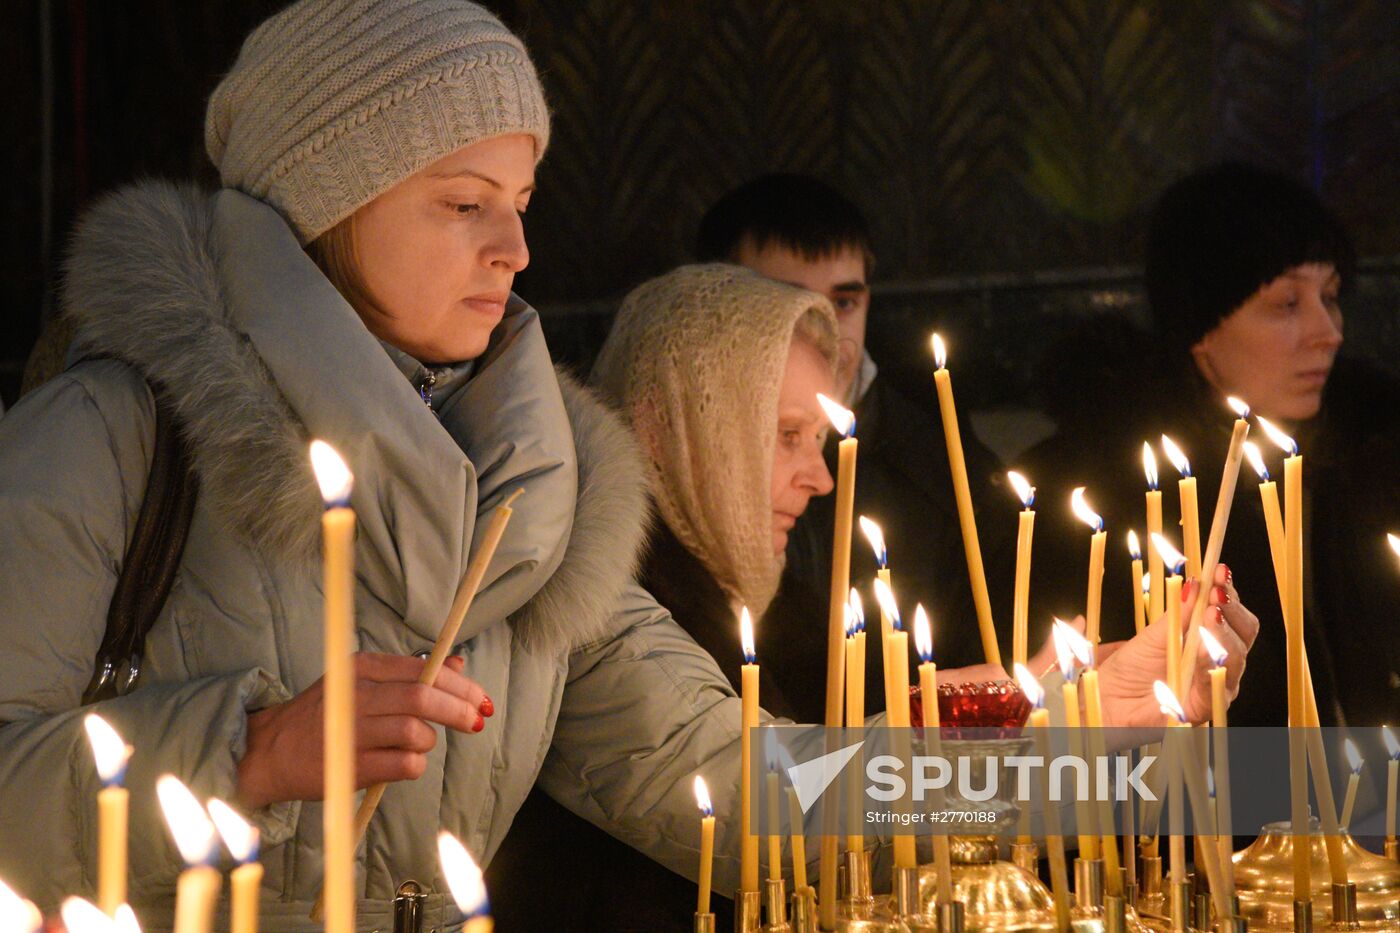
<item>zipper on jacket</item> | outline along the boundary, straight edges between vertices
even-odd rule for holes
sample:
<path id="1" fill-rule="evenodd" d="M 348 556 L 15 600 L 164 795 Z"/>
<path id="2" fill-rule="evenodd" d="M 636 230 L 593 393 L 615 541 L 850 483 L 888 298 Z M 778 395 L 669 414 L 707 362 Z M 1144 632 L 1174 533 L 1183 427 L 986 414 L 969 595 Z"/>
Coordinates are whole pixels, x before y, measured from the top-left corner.
<path id="1" fill-rule="evenodd" d="M 437 380 L 437 376 L 435 372 L 429 369 L 425 369 L 425 373 L 418 386 L 420 397 L 430 410 L 436 414 L 432 406 L 432 393 Z"/>

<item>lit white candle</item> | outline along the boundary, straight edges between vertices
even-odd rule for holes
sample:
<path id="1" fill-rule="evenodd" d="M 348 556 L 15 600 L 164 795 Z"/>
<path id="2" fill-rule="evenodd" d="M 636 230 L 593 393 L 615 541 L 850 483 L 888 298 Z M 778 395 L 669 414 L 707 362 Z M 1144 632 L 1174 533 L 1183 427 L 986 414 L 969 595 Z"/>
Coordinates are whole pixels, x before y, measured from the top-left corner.
<path id="1" fill-rule="evenodd" d="M 875 595 L 883 610 L 889 614 L 892 624 L 891 644 L 892 676 L 891 695 L 894 702 L 887 711 L 887 725 L 894 730 L 893 737 L 896 755 L 902 760 L 909 760 L 908 740 L 910 720 L 908 634 L 902 629 L 902 621 L 894 595 L 890 587 L 877 578 L 874 584 Z M 914 836 L 908 833 L 896 833 L 893 837 L 894 861 L 898 868 L 916 868 L 918 864 Z M 907 810 L 909 803 L 907 795 L 897 802 L 902 811 Z"/>
<path id="2" fill-rule="evenodd" d="M 214 866 L 217 853 L 217 837 L 214 825 L 198 801 L 178 778 L 167 773 L 157 780 L 157 792 L 166 821 L 187 868 L 178 878 L 174 931 L 178 933 L 207 933 L 210 927 L 221 884 L 221 875 Z"/>
<path id="3" fill-rule="evenodd" d="M 1383 739 L 1389 756 L 1387 786 L 1386 811 L 1386 823 L 1387 845 L 1393 845 L 1397 839 L 1397 786 L 1400 782 L 1400 745 L 1390 727 L 1382 726 Z"/>
<path id="4" fill-rule="evenodd" d="M 759 891 L 759 870 L 758 837 L 752 830 L 752 763 L 751 733 L 758 725 L 759 695 L 759 667 L 756 662 L 752 618 L 746 606 L 741 608 L 740 621 L 741 645 L 745 661 L 741 670 L 741 891 Z"/>
<path id="5" fill-rule="evenodd" d="M 1146 606 L 1139 591 L 1139 581 L 1143 579 L 1142 590 L 1147 593 L 1150 583 L 1150 575 L 1144 575 L 1140 542 L 1134 530 L 1128 530 L 1127 535 L 1127 544 L 1132 565 L 1133 599 L 1135 632 L 1141 632 L 1146 624 Z"/>
<path id="6" fill-rule="evenodd" d="M 89 713 L 83 720 L 92 747 L 95 763 L 103 788 L 98 794 L 99 838 L 98 904 L 110 917 L 126 900 L 128 863 L 128 832 L 129 792 L 122 786 L 128 761 L 133 750 L 109 724 L 98 715 Z"/>
<path id="7" fill-rule="evenodd" d="M 470 854 L 458 839 L 449 832 L 441 831 L 438 838 L 438 849 L 443 875 L 455 902 L 464 916 L 463 933 L 491 933 L 494 925 L 490 913 L 490 907 L 482 872 Z"/>
<path id="8" fill-rule="evenodd" d="M 323 717 L 324 721 L 323 880 L 322 892 L 326 909 L 325 922 L 327 933 L 351 933 L 355 928 L 355 899 L 354 876 L 356 840 L 354 829 L 355 753 L 354 704 L 354 558 L 355 514 L 349 506 L 354 478 L 344 460 L 325 441 L 312 441 L 310 455 L 326 506 L 322 519 L 323 547 L 324 637 Z"/>
<path id="9" fill-rule="evenodd" d="M 931 623 L 922 605 L 918 604 L 915 611 L 914 628 L 916 648 L 921 660 L 919 670 L 926 752 L 929 757 L 940 760 L 943 756 L 941 737 L 941 720 L 938 702 L 937 668 L 933 660 Z M 950 839 L 945 832 L 933 836 L 937 893 L 939 903 L 950 903 L 953 898 Z M 945 796 L 942 788 L 934 790 L 933 808 L 936 812 L 944 810 Z"/>
<path id="10" fill-rule="evenodd" d="M 1200 640 L 1212 662 L 1213 666 L 1209 673 L 1211 683 L 1212 713 L 1211 733 L 1213 741 L 1214 766 L 1211 774 L 1215 775 L 1215 803 L 1218 832 L 1216 841 L 1224 881 L 1233 897 L 1234 892 L 1233 851 L 1233 837 L 1229 830 L 1231 826 L 1231 804 L 1226 681 L 1228 652 L 1208 630 L 1201 629 Z"/>
<path id="11" fill-rule="evenodd" d="M 1085 759 L 1079 702 L 1079 692 L 1075 681 L 1076 661 L 1087 662 L 1091 657 L 1092 647 L 1089 657 L 1076 658 L 1076 651 L 1089 644 L 1069 626 L 1057 618 L 1052 621 L 1052 637 L 1059 666 L 1063 679 L 1062 694 L 1064 702 L 1069 753 L 1073 758 Z M 1096 832 L 1094 810 L 1090 801 L 1091 793 L 1089 788 L 1076 788 L 1075 804 L 1079 853 L 1080 858 L 1090 860 L 1099 858 L 1099 839 Z"/>
<path id="12" fill-rule="evenodd" d="M 1068 876 L 1064 840 L 1059 821 L 1059 802 L 1051 799 L 1049 780 L 1043 781 L 1043 816 L 1045 823 L 1045 837 L 1049 855 L 1052 889 L 1057 916 L 1057 930 L 1064 931 L 1070 930 L 1069 895 Z M 1032 709 L 1025 728 L 1035 736 L 1037 753 L 1046 763 L 1050 762 L 1053 756 L 1048 735 L 1049 715 L 1044 706 L 1045 692 L 1037 680 L 1024 665 L 1015 665 L 1015 676 Z"/>
<path id="13" fill-rule="evenodd" d="M 1085 496 L 1085 487 L 1078 487 L 1072 491 L 1071 504 L 1074 515 L 1092 529 L 1085 614 L 1086 622 L 1086 636 L 1091 644 L 1097 645 L 1100 640 L 1100 615 L 1106 534 L 1102 517 L 1092 509 Z"/>
<path id="14" fill-rule="evenodd" d="M 1163 533 L 1162 502 L 1156 458 L 1149 442 L 1143 442 L 1142 459 L 1147 484 L 1146 501 L 1146 525 L 1149 542 L 1152 535 Z M 1163 565 L 1155 551 L 1148 550 L 1148 570 L 1151 581 L 1151 589 L 1147 612 L 1148 622 L 1155 621 L 1165 610 Z"/>
<path id="15" fill-rule="evenodd" d="M 1182 534 L 1187 562 L 1186 571 L 1188 576 L 1199 577 L 1201 570 L 1201 548 L 1197 485 L 1189 460 L 1181 448 L 1166 435 L 1162 435 L 1161 440 L 1164 452 L 1180 475 L 1179 484 L 1179 494 Z"/>
<path id="16" fill-rule="evenodd" d="M 264 869 L 258 860 L 259 832 L 227 804 L 216 798 L 208 800 L 207 809 L 221 837 L 238 865 L 230 874 L 231 896 L 231 933 L 257 933 L 258 927 L 259 895 Z"/>
<path id="17" fill-rule="evenodd" d="M 1013 663 L 1023 665 L 1028 663 L 1028 606 L 1035 513 L 1033 508 L 1036 490 L 1022 474 L 1009 470 L 1007 477 L 1023 507 L 1019 515 L 1013 613 Z"/>
<path id="18" fill-rule="evenodd" d="M 1342 828 L 1349 830 L 1361 773 L 1364 766 L 1364 762 L 1354 741 L 1348 738 L 1343 745 L 1351 772 L 1349 778 L 1341 820 Z"/>
<path id="19" fill-rule="evenodd" d="M 694 792 L 701 815 L 701 837 L 697 913 L 709 915 L 711 904 L 711 887 L 715 825 L 714 810 L 706 783 L 702 777 L 697 775 L 694 782 Z"/>

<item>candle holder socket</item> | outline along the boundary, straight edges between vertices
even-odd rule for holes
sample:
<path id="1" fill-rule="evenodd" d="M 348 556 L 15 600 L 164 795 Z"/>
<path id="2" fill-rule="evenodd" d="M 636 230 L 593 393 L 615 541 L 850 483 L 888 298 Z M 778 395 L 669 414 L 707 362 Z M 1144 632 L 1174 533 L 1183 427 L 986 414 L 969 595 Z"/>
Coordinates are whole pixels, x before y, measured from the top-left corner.
<path id="1" fill-rule="evenodd" d="M 1106 895 L 1104 901 L 1104 933 L 1128 933 L 1127 918 L 1127 902 L 1124 897 L 1113 895 Z"/>
<path id="2" fill-rule="evenodd" d="M 845 902 L 845 915 L 854 919 L 864 919 L 873 916 L 875 901 L 873 893 L 869 853 L 863 850 L 845 852 L 845 864 L 848 883 L 848 895 Z"/>
<path id="3" fill-rule="evenodd" d="M 1193 898 L 1193 925 L 1196 929 L 1203 930 L 1210 929 L 1212 921 L 1211 913 L 1212 909 L 1211 894 L 1197 890 Z"/>
<path id="4" fill-rule="evenodd" d="M 1353 881 L 1343 884 L 1333 883 L 1331 887 L 1332 921 L 1328 929 L 1337 930 L 1357 930 L 1361 929 L 1357 906 L 1357 886 Z"/>
<path id="5" fill-rule="evenodd" d="M 1077 858 L 1074 864 L 1075 886 L 1075 904 L 1079 909 L 1088 910 L 1102 907 L 1105 887 L 1104 862 L 1100 859 Z"/>
<path id="6" fill-rule="evenodd" d="M 1395 862 L 1400 862 L 1400 839 L 1394 838 L 1389 838 L 1384 844 L 1384 857 Z"/>
<path id="7" fill-rule="evenodd" d="M 818 925 L 817 898 L 815 888 L 808 886 L 793 890 L 791 897 L 790 925 L 794 933 L 817 933 Z"/>
<path id="8" fill-rule="evenodd" d="M 1010 847 L 1011 860 L 1014 865 L 1033 876 L 1038 876 L 1040 853 L 1038 844 L 1032 843 L 1013 843 Z"/>
<path id="9" fill-rule="evenodd" d="M 770 879 L 764 881 L 764 910 L 767 921 L 762 930 L 771 933 L 787 933 L 790 929 L 787 920 L 787 896 L 785 882 L 782 878 Z"/>
<path id="10" fill-rule="evenodd" d="M 409 880 L 399 885 L 392 901 L 393 933 L 421 933 L 423 926 L 423 916 L 428 898 L 421 885 L 415 881 Z"/>
<path id="11" fill-rule="evenodd" d="M 1313 927 L 1313 913 L 1311 900 L 1295 900 L 1293 904 L 1294 926 L 1295 933 L 1312 933 Z"/>
<path id="12" fill-rule="evenodd" d="M 1170 910 L 1169 915 L 1173 930 L 1177 933 L 1184 933 L 1190 929 L 1190 924 L 1192 908 L 1192 884 L 1187 880 L 1182 882 L 1172 882 L 1170 886 Z"/>
<path id="13" fill-rule="evenodd" d="M 760 933 L 762 926 L 762 893 L 758 891 L 751 891 L 739 890 L 734 897 L 735 914 L 734 933 Z"/>
<path id="14" fill-rule="evenodd" d="M 711 913 L 695 913 L 693 916 L 693 923 L 692 927 L 693 933 L 715 933 L 715 914 Z"/>
<path id="15" fill-rule="evenodd" d="M 920 873 L 918 867 L 910 868 L 895 867 L 893 879 L 893 904 L 895 915 L 901 919 L 922 916 L 919 893 L 920 885 Z"/>
<path id="16" fill-rule="evenodd" d="M 948 902 L 938 903 L 937 908 L 937 928 L 940 933 L 963 933 L 965 920 L 965 907 L 962 901 L 954 900 Z"/>
<path id="17" fill-rule="evenodd" d="M 1238 916 L 1233 916 L 1217 919 L 1216 926 L 1217 933 L 1248 933 L 1248 922 L 1245 918 Z"/>

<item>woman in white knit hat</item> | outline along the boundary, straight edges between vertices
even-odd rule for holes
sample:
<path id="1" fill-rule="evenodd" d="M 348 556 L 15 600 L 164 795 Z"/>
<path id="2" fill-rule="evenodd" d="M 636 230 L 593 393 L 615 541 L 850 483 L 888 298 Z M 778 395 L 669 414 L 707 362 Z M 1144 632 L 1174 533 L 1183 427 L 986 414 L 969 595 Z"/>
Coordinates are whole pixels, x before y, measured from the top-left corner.
<path id="1" fill-rule="evenodd" d="M 73 364 L 0 421 L 0 876 L 50 910 L 67 894 L 91 894 L 96 868 L 92 809 L 99 784 L 82 732 L 83 713 L 96 709 L 136 748 L 125 781 L 132 795 L 130 898 L 145 922 L 166 926 L 180 861 L 155 806 L 155 776 L 173 771 L 197 793 L 237 803 L 262 832 L 264 927 L 312 929 L 307 913 L 322 881 L 320 497 L 308 464 L 307 441 L 324 437 L 342 452 L 356 476 L 357 786 L 391 781 L 357 858 L 360 928 L 386 928 L 394 888 L 410 877 L 430 888 L 425 925 L 450 925 L 457 912 L 440 888 L 434 837 L 446 827 L 486 863 L 534 783 L 674 868 L 694 872 L 697 830 L 691 786 L 703 763 L 722 819 L 715 882 L 724 889 L 737 883 L 738 701 L 712 662 L 633 581 L 647 507 L 642 461 L 620 420 L 552 367 L 536 313 L 510 292 L 528 257 L 521 221 L 550 130 L 542 89 L 522 43 L 481 7 L 459 0 L 302 0 L 258 27 L 209 103 L 205 142 L 224 184 L 217 193 L 147 181 L 111 194 L 81 221 L 69 261 L 63 306 L 78 335 Z M 198 484 L 185 547 L 163 608 L 142 644 L 139 683 L 91 707 L 82 707 L 149 482 L 160 397 L 174 414 Z M 491 512 L 515 488 L 525 489 L 447 667 L 430 689 L 413 686 Z"/>
<path id="2" fill-rule="evenodd" d="M 0 876 L 50 910 L 67 894 L 91 894 L 96 872 L 93 798 L 99 786 L 82 731 L 84 688 L 106 685 L 107 620 L 164 593 L 158 616 L 129 659 L 141 678 L 93 706 L 131 742 L 130 899 L 147 924 L 167 925 L 180 861 L 155 806 L 155 776 L 173 771 L 202 798 L 215 795 L 238 803 L 262 832 L 264 928 L 315 929 L 306 915 L 322 880 L 319 523 L 322 504 L 307 461 L 307 441 L 323 437 L 343 452 L 356 477 L 357 786 L 391 782 L 357 857 L 359 927 L 388 927 L 388 899 L 406 878 L 436 886 L 436 831 L 453 830 L 483 862 L 490 860 L 532 784 L 677 871 L 695 871 L 694 777 L 703 770 L 721 815 L 714 880 L 720 891 L 737 886 L 738 700 L 713 662 L 632 579 L 647 511 L 643 462 L 624 427 L 584 390 L 554 373 L 535 312 L 509 291 L 528 258 L 521 222 L 548 139 L 548 116 L 534 68 L 520 42 L 489 13 L 465 0 L 301 0 L 258 27 L 209 103 L 205 142 L 224 184 L 216 193 L 147 181 L 109 195 L 78 226 L 62 301 L 77 338 L 71 368 L 25 398 L 0 421 L 0 855 Z M 491 511 L 515 488 L 525 489 L 446 669 L 428 689 L 413 686 Z M 145 528 L 147 488 L 178 490 L 188 528 L 177 570 L 131 592 L 119 588 L 162 556 L 128 551 Z M 198 488 L 170 481 L 164 466 L 173 419 Z M 439 928 L 458 919 L 449 897 L 433 886 L 424 922 Z"/>

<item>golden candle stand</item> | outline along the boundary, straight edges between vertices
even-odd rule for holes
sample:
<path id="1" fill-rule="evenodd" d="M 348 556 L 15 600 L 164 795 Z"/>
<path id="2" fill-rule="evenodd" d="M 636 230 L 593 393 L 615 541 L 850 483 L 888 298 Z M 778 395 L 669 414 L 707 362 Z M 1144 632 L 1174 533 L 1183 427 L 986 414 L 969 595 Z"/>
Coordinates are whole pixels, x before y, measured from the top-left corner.
<path id="1" fill-rule="evenodd" d="M 1356 908 L 1356 924 L 1333 925 L 1334 892 L 1329 869 L 1325 841 L 1314 818 L 1310 834 L 1313 919 L 1315 928 L 1369 931 L 1400 931 L 1400 864 L 1360 848 L 1348 833 L 1343 835 L 1343 846 Z M 1294 837 L 1286 831 L 1289 825 L 1287 821 L 1265 825 L 1255 843 L 1233 856 L 1241 914 L 1248 920 L 1251 933 L 1270 933 L 1293 930 L 1292 859 Z M 1351 897 L 1351 892 L 1338 891 L 1335 898 L 1340 905 Z"/>

